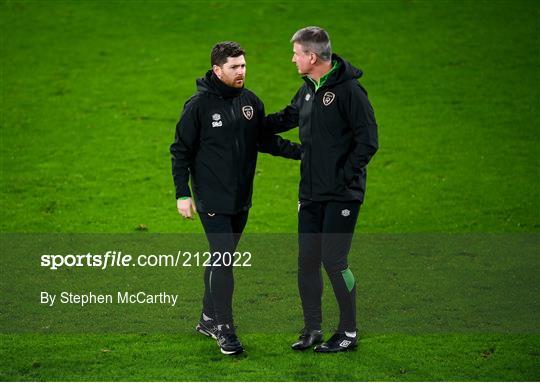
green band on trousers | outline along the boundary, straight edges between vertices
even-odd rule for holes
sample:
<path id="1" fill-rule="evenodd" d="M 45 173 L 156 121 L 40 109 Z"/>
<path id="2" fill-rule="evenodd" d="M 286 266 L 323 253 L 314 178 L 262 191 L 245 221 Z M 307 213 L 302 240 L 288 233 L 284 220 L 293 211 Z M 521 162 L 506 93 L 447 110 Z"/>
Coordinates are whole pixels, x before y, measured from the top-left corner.
<path id="1" fill-rule="evenodd" d="M 346 285 L 349 292 L 351 292 L 354 287 L 355 283 L 355 279 L 353 274 L 349 267 L 341 272 Z"/>

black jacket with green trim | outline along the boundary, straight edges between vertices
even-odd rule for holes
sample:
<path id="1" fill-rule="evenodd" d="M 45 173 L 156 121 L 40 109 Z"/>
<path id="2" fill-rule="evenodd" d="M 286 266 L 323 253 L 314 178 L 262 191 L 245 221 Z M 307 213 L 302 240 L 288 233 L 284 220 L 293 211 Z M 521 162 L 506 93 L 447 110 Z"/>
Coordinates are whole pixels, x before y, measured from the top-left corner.
<path id="1" fill-rule="evenodd" d="M 356 80 L 362 76 L 362 72 L 343 59 L 334 54 L 331 60 L 337 60 L 340 66 L 329 75 L 325 83 L 315 91 L 315 85 L 311 79 L 304 77 L 305 82 L 293 98 L 290 105 L 278 113 L 268 115 L 265 119 L 265 126 L 276 133 L 284 132 L 298 126 L 302 150 L 301 175 L 299 193 L 299 200 L 328 201 L 363 201 L 366 188 L 366 166 L 378 149 L 378 132 L 373 109 L 368 99 L 366 90 Z"/>
<path id="2" fill-rule="evenodd" d="M 191 176 L 191 184 L 198 211 L 225 214 L 234 214 L 251 208 L 253 184 L 258 151 L 293 159 L 300 159 L 301 153 L 300 145 L 281 138 L 263 127 L 264 105 L 256 95 L 247 89 L 237 89 L 228 87 L 209 71 L 205 77 L 197 80 L 197 92 L 185 103 L 183 112 L 177 125 L 174 143 L 170 147 L 172 159 L 172 172 L 176 190 L 176 198 L 190 196 L 189 180 Z"/>

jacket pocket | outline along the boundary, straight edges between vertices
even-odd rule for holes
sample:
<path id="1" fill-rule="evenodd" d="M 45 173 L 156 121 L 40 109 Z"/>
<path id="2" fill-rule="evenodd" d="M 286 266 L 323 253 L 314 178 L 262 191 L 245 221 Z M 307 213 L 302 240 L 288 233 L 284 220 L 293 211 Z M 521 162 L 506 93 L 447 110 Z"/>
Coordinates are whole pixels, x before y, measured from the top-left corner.
<path id="1" fill-rule="evenodd" d="M 346 186 L 349 187 L 353 180 L 355 176 L 355 174 L 351 166 L 350 167 L 346 161 L 343 168 L 343 178 Z"/>
<path id="2" fill-rule="evenodd" d="M 343 167 L 339 167 L 337 172 L 337 176 L 335 182 L 336 191 L 337 190 L 346 190 L 348 187 L 346 178 L 345 174 L 345 170 Z"/>

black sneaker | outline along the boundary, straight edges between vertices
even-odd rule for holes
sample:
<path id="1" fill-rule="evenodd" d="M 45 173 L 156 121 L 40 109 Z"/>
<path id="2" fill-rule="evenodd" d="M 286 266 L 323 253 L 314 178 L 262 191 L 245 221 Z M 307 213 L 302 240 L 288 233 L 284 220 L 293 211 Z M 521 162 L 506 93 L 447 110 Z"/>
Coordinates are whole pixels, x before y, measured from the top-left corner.
<path id="1" fill-rule="evenodd" d="M 217 325 L 217 343 L 222 353 L 228 355 L 234 355 L 242 353 L 244 349 L 234 331 L 234 326 L 227 324 L 222 325 Z"/>
<path id="2" fill-rule="evenodd" d="M 291 346 L 293 350 L 304 350 L 322 342 L 323 336 L 322 330 L 309 330 L 305 328 L 300 331 L 300 335 L 301 334 L 297 342 L 296 342 Z"/>
<path id="3" fill-rule="evenodd" d="M 347 336 L 344 332 L 338 332 L 333 335 L 329 340 L 315 347 L 314 350 L 315 352 L 324 353 L 330 353 L 343 351 L 347 351 L 356 348 L 357 344 L 357 336 L 351 337 Z"/>
<path id="4" fill-rule="evenodd" d="M 213 337 L 211 338 L 217 339 L 216 331 L 217 333 L 217 331 L 214 320 L 203 313 L 202 312 L 199 322 L 196 327 L 196 331 L 208 337 Z"/>

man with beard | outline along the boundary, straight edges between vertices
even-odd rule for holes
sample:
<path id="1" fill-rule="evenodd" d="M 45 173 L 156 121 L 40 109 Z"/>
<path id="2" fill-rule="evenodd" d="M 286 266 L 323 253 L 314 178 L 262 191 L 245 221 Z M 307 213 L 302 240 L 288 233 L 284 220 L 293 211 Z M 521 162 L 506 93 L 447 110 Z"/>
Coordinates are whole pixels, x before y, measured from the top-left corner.
<path id="1" fill-rule="evenodd" d="M 258 151 L 293 159 L 300 159 L 300 146 L 271 133 L 266 133 L 262 127 L 264 116 L 264 105 L 256 95 L 244 87 L 246 64 L 244 50 L 236 42 L 224 42 L 214 45 L 211 54 L 211 68 L 203 78 L 197 80 L 197 92 L 185 103 L 183 112 L 176 128 L 175 140 L 170 149 L 172 157 L 172 172 L 175 185 L 178 211 L 184 218 L 191 219 L 194 213 L 198 212 L 213 255 L 233 254 L 246 224 L 251 203 L 253 184 Z M 206 267 L 204 276 L 205 288 L 201 317 L 196 329 L 202 334 L 216 338 L 222 354 L 237 354 L 243 352 L 243 347 L 236 335 L 233 322 L 232 305 L 234 282 L 232 266 L 224 266 L 221 260 L 221 266 Z M 190 177 L 194 198 L 189 187 Z"/>

